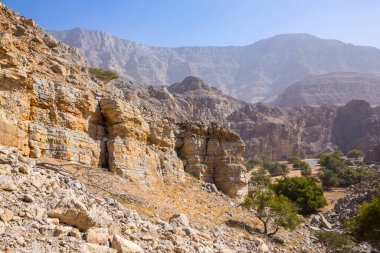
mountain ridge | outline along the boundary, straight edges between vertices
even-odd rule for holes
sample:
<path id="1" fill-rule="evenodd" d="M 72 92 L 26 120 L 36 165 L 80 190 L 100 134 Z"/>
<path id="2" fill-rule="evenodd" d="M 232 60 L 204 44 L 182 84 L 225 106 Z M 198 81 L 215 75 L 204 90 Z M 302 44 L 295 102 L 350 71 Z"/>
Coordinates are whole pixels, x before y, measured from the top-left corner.
<path id="1" fill-rule="evenodd" d="M 241 100 L 252 102 L 264 101 L 269 102 L 273 100 L 290 85 L 310 76 L 324 74 L 332 72 L 343 72 L 350 71 L 375 74 L 380 75 L 380 50 L 373 47 L 352 45 L 335 40 L 324 40 L 308 34 L 292 34 L 275 36 L 246 46 L 184 47 L 169 48 L 148 46 L 115 37 L 108 33 L 79 29 L 50 33 L 65 43 L 78 48 L 92 66 L 112 70 L 128 78 L 141 83 L 159 85 L 169 85 L 181 81 L 187 76 L 197 76 L 220 89 L 225 93 Z"/>

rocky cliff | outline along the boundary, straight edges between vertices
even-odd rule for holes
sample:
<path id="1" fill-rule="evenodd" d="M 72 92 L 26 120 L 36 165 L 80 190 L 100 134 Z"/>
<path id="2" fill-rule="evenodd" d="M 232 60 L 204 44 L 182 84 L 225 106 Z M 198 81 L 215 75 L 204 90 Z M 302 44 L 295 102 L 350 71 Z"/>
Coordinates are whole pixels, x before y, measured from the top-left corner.
<path id="1" fill-rule="evenodd" d="M 359 118 L 343 117 L 337 113 L 347 108 L 347 115 L 358 115 L 355 111 L 360 110 L 361 102 L 341 107 L 333 105 L 325 105 L 316 107 L 306 106 L 300 106 L 292 108 L 282 108 L 264 105 L 260 103 L 254 104 L 239 101 L 204 83 L 201 79 L 194 77 L 187 77 L 180 83 L 176 83 L 168 87 L 164 86 L 152 86 L 142 85 L 126 80 L 118 79 L 110 82 L 108 88 L 113 92 L 124 95 L 125 99 L 130 99 L 142 112 L 146 111 L 144 118 L 148 119 L 152 113 L 178 122 L 198 120 L 209 123 L 216 122 L 223 126 L 231 129 L 240 135 L 245 144 L 244 157 L 258 156 L 279 160 L 292 156 L 314 157 L 323 152 L 330 152 L 337 149 L 346 150 L 345 145 L 364 149 L 368 154 L 375 144 L 379 144 L 377 133 L 369 129 L 376 127 L 377 121 L 372 121 L 378 112 L 378 108 L 371 109 L 370 105 L 365 102 L 371 113 L 361 115 L 367 124 L 361 126 L 373 142 L 361 142 L 357 139 L 352 139 L 352 131 L 346 131 L 347 127 L 357 124 L 351 121 L 360 122 Z M 343 136 L 341 143 L 335 140 L 337 135 Z"/>
<path id="2" fill-rule="evenodd" d="M 360 100 L 353 100 L 344 106 L 339 108 L 332 128 L 332 140 L 344 153 L 354 148 L 358 148 L 368 153 L 373 152 L 380 143 L 380 119 L 376 113 L 366 101 Z"/>
<path id="3" fill-rule="evenodd" d="M 374 75 L 349 72 L 345 72 L 343 73 L 334 73 L 318 76 L 310 77 L 295 84 L 288 87 L 274 102 L 275 105 L 282 107 L 293 107 L 305 105 L 313 106 L 328 105 L 337 105 L 342 106 L 354 99 L 362 99 L 367 101 L 373 106 L 380 105 L 380 77 Z"/>
<path id="4" fill-rule="evenodd" d="M 186 129 L 182 129 L 179 121 L 170 121 L 160 117 L 160 113 L 151 109 L 137 106 L 133 96 L 128 97 L 109 90 L 104 83 L 91 77 L 84 60 L 77 51 L 57 41 L 47 34 L 32 21 L 18 15 L 1 4 L 0 42 L 0 81 L 1 85 L 0 100 L 0 130 L 1 134 L 0 145 L 17 147 L 23 154 L 35 158 L 53 158 L 61 161 L 74 162 L 94 166 L 102 166 L 117 174 L 150 188 L 158 187 L 165 181 L 184 180 L 184 169 L 182 160 L 176 155 L 175 144 L 179 132 L 186 134 Z M 226 135 L 212 135 L 216 143 L 207 145 L 210 151 L 206 154 L 193 152 L 192 156 L 202 155 L 207 158 L 217 156 L 231 148 L 236 160 L 230 161 L 227 156 L 213 169 L 219 184 L 227 194 L 240 194 L 240 190 L 230 191 L 222 185 L 229 183 L 233 189 L 235 182 L 230 180 L 230 176 L 241 178 L 244 171 L 243 166 L 231 172 L 229 164 L 240 165 L 243 148 L 237 149 L 228 145 L 229 130 L 225 129 Z M 236 182 L 236 188 L 244 188 L 245 181 Z M 215 148 L 215 155 L 211 149 L 221 143 L 225 144 L 221 149 Z M 209 131 L 206 126 L 204 135 L 208 135 Z M 237 141 L 242 143 L 236 135 Z M 185 159 L 191 159 L 190 155 Z"/>
<path id="5" fill-rule="evenodd" d="M 231 96 L 247 102 L 271 101 L 289 86 L 308 77 L 336 72 L 353 72 L 368 73 L 380 75 L 380 50 L 372 47 L 355 46 L 334 40 L 326 40 L 305 34 L 280 35 L 259 41 L 250 45 L 238 47 L 188 47 L 172 48 L 152 47 L 117 38 L 107 33 L 82 29 L 75 29 L 61 32 L 51 32 L 56 38 L 65 43 L 79 49 L 83 56 L 89 61 L 92 66 L 113 70 L 138 82 L 159 85 L 169 85 L 179 81 L 190 75 L 197 76 Z"/>

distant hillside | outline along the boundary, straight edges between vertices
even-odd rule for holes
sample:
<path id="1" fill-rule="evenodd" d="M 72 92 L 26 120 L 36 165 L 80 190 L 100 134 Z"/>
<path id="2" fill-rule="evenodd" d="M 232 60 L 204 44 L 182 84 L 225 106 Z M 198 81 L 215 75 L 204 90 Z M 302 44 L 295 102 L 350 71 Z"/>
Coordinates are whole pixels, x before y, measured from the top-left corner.
<path id="1" fill-rule="evenodd" d="M 375 75 L 350 72 L 339 73 L 334 73 L 307 78 L 295 84 L 290 86 L 275 100 L 274 104 L 278 106 L 293 107 L 303 105 L 317 106 L 325 104 L 334 105 L 343 105 L 354 99 L 360 99 L 365 100 L 373 106 L 380 105 L 380 77 Z"/>
<path id="2" fill-rule="evenodd" d="M 335 72 L 359 72 L 376 74 L 380 75 L 380 50 L 372 47 L 356 46 L 338 41 L 321 39 L 307 34 L 279 35 L 247 46 L 237 47 L 186 47 L 174 48 L 152 47 L 121 39 L 104 32 L 74 29 L 60 32 L 55 31 L 49 33 L 65 43 L 78 48 L 92 66 L 113 70 L 123 75 L 142 83 L 158 85 L 168 85 L 182 80 L 189 75 L 197 76 L 214 85 L 224 92 L 234 97 L 248 102 L 271 101 L 290 85 L 302 80 L 310 76 L 319 75 Z"/>

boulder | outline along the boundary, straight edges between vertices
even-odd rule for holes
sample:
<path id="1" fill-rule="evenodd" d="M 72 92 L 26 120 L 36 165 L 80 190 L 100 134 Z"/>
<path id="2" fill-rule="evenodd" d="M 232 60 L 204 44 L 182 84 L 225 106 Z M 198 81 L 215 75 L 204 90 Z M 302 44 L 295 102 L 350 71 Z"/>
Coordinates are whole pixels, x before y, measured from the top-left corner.
<path id="1" fill-rule="evenodd" d="M 90 228 L 98 224 L 94 217 L 91 214 L 84 203 L 74 197 L 74 196 L 70 195 L 63 198 L 54 209 L 48 212 L 48 216 L 52 218 L 59 218 L 60 222 L 68 224 L 77 227 L 81 232 L 86 231 Z"/>
<path id="2" fill-rule="evenodd" d="M 107 228 L 91 228 L 87 231 L 86 236 L 86 240 L 88 243 L 92 243 L 102 245 L 106 245 L 108 242 L 109 236 L 109 232 Z"/>
<path id="3" fill-rule="evenodd" d="M 90 243 L 86 243 L 82 245 L 80 251 L 82 253 L 115 253 L 118 252 L 114 249 L 110 248 L 106 246 L 102 246 L 97 244 Z"/>
<path id="4" fill-rule="evenodd" d="M 144 252 L 144 251 L 139 245 L 120 236 L 116 234 L 116 235 L 113 236 L 112 243 L 112 248 L 117 250 L 117 253 L 137 253 Z"/>
<path id="5" fill-rule="evenodd" d="M 169 223 L 174 226 L 177 227 L 190 227 L 188 218 L 185 214 L 181 213 L 178 213 L 180 214 L 175 214 L 170 218 Z"/>
<path id="6" fill-rule="evenodd" d="M 9 221 L 13 218 L 13 212 L 9 210 L 0 210 L 0 218 L 3 222 L 7 223 Z"/>
<path id="7" fill-rule="evenodd" d="M 0 175 L 0 189 L 7 191 L 14 191 L 18 188 L 17 187 L 13 180 L 11 176 L 5 175 Z"/>

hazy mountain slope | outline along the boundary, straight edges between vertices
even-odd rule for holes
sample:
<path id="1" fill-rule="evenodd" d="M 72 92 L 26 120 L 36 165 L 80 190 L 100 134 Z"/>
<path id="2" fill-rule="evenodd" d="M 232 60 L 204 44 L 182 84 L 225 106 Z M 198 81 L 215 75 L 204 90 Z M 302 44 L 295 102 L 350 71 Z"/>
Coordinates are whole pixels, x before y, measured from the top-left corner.
<path id="1" fill-rule="evenodd" d="M 154 84 L 167 85 L 177 82 L 190 75 L 198 76 L 207 82 L 214 85 L 226 93 L 239 99 L 251 102 L 255 102 L 263 100 L 270 101 L 283 91 L 288 86 L 309 76 L 325 74 L 332 72 L 358 72 L 380 74 L 380 50 L 372 47 L 355 46 L 334 40 L 326 40 L 305 34 L 281 35 L 266 39 L 247 46 L 237 47 L 188 47 L 174 48 L 150 47 L 133 42 L 116 38 L 107 33 L 82 29 L 74 29 L 60 32 L 51 32 L 55 37 L 67 44 L 77 47 L 93 66 L 115 70 L 119 73 L 132 78 L 139 82 Z"/>
<path id="2" fill-rule="evenodd" d="M 317 106 L 325 104 L 343 105 L 354 99 L 363 99 L 373 105 L 380 105 L 380 76 L 350 72 L 341 72 L 317 76 L 307 78 L 295 84 L 290 86 L 275 100 L 274 104 L 280 106 L 293 107 L 303 105 Z"/>

